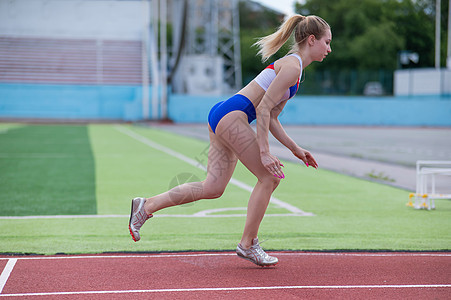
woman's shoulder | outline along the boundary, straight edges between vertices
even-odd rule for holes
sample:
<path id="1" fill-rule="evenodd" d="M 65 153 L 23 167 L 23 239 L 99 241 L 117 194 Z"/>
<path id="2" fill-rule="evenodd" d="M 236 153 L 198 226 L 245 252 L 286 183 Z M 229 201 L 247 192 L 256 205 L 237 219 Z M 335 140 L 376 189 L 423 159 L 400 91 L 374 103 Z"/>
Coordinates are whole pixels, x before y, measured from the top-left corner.
<path id="1" fill-rule="evenodd" d="M 282 69 L 284 74 L 291 75 L 294 77 L 299 77 L 300 71 L 301 73 L 301 67 L 299 59 L 296 56 L 292 55 L 288 55 L 286 56 L 281 58 L 275 62 L 275 67 L 277 75 Z"/>
<path id="2" fill-rule="evenodd" d="M 297 69 L 300 70 L 301 68 L 302 61 L 300 59 L 296 54 L 289 54 L 275 61 L 275 64 L 289 68 Z"/>

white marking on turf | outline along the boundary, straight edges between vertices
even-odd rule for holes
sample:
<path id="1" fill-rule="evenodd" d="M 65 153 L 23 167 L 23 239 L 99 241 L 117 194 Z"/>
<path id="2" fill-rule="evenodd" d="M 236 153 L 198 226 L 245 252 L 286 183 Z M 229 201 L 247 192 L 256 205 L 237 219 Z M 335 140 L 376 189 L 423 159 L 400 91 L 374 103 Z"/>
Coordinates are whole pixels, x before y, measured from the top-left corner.
<path id="1" fill-rule="evenodd" d="M 13 259 L 8 259 L 8 261 L 5 267 L 0 276 L 0 294 L 1 294 L 4 287 L 15 265 L 17 261 L 17 258 L 11 258 Z"/>
<path id="2" fill-rule="evenodd" d="M 208 214 L 220 212 L 229 211 L 245 211 L 248 209 L 245 207 L 238 207 L 234 208 L 221 208 L 205 210 L 193 214 L 193 216 L 200 217 L 204 217 L 209 216 Z"/>
<path id="3" fill-rule="evenodd" d="M 163 293 L 186 292 L 198 292 L 221 291 L 235 291 L 258 290 L 265 290 L 308 289 L 333 289 L 337 290 L 344 289 L 419 289 L 417 288 L 425 289 L 450 288 L 451 284 L 418 284 L 404 285 L 330 285 L 294 286 L 270 286 L 248 287 L 227 287 L 193 288 L 160 289 L 138 290 L 127 290 L 105 291 L 83 291 L 61 292 L 22 293 L 14 294 L 0 294 L 0 297 L 16 297 L 47 296 L 70 295 L 109 294 L 119 294 L 142 293 Z"/>
<path id="4" fill-rule="evenodd" d="M 207 168 L 201 163 L 171 149 L 161 145 L 157 143 L 122 126 L 116 126 L 116 129 L 121 132 L 128 136 L 149 146 L 150 147 L 163 152 L 179 159 L 187 163 L 204 171 L 207 171 Z M 292 213 L 301 216 L 314 216 L 314 214 L 310 212 L 305 212 L 298 208 L 277 198 L 272 196 L 271 198 L 271 202 L 282 208 L 286 209 Z M 230 183 L 249 192 L 253 192 L 253 187 L 231 177 Z"/>

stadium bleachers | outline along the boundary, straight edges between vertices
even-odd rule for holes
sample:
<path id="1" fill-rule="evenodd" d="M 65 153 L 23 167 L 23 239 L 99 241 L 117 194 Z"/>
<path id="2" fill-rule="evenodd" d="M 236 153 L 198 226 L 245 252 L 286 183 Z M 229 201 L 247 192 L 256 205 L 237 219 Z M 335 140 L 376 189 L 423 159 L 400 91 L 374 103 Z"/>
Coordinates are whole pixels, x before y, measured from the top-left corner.
<path id="1" fill-rule="evenodd" d="M 122 40 L 71 39 L 58 38 L 14 37 L 0 36 L 0 83 L 36 83 L 98 85 L 142 85 L 142 41 Z"/>

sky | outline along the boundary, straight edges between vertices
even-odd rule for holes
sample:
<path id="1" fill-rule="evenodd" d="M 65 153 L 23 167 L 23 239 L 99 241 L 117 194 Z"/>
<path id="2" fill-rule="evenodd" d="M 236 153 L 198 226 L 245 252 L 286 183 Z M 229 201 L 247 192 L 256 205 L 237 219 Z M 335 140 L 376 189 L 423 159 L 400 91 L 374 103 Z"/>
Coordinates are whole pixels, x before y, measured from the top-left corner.
<path id="1" fill-rule="evenodd" d="M 299 2 L 301 3 L 306 1 L 300 0 L 252 0 L 254 1 L 262 4 L 275 10 L 279 11 L 288 15 L 290 15 L 294 14 L 294 2 Z"/>

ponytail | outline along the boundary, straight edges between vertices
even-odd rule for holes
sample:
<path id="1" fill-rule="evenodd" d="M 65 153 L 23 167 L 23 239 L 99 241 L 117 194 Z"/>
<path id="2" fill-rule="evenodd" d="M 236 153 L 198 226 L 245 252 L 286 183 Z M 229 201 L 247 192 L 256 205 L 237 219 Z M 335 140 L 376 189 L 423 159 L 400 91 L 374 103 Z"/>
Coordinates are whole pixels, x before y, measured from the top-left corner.
<path id="1" fill-rule="evenodd" d="M 310 35 L 314 35 L 319 40 L 327 30 L 331 30 L 329 24 L 323 19 L 317 16 L 310 15 L 312 16 L 293 15 L 283 23 L 275 33 L 261 38 L 254 44 L 259 48 L 258 55 L 262 55 L 262 60 L 265 61 L 279 50 L 288 40 L 294 31 L 295 32 L 294 37 L 295 42 L 291 49 L 291 53 L 297 52 Z"/>
<path id="2" fill-rule="evenodd" d="M 262 60 L 265 61 L 270 57 L 276 53 L 287 41 L 290 37 L 293 31 L 300 22 L 306 19 L 306 17 L 301 15 L 293 15 L 283 23 L 276 32 L 270 35 L 261 38 L 254 44 L 259 48 L 258 55 L 262 55 Z"/>

